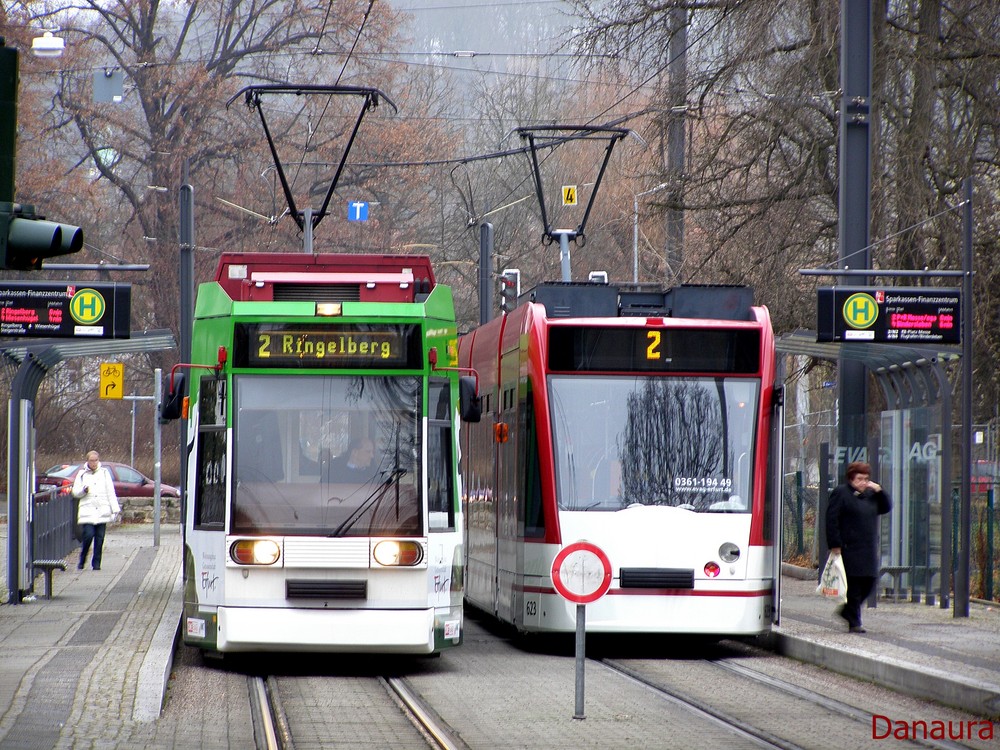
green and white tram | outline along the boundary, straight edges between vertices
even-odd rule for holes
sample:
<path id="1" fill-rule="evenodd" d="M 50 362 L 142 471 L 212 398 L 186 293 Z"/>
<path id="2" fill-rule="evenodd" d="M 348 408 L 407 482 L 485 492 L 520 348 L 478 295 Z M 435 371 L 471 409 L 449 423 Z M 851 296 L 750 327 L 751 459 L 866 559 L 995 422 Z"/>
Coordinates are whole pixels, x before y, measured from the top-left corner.
<path id="1" fill-rule="evenodd" d="M 463 555 L 457 448 L 458 417 L 479 419 L 474 380 L 457 371 L 457 335 L 451 289 L 435 283 L 429 259 L 423 256 L 256 254 L 223 254 L 214 281 L 199 286 L 192 332 L 192 360 L 174 368 L 164 414 L 178 413 L 188 421 L 187 483 L 184 506 L 184 642 L 210 652 L 291 651 L 429 654 L 462 643 Z"/>

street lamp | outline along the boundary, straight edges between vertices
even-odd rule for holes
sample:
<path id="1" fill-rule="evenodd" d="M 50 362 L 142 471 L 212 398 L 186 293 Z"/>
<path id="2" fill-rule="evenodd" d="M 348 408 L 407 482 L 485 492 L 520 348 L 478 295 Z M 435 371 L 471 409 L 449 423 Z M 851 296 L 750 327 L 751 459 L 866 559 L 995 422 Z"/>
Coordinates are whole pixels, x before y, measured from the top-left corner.
<path id="1" fill-rule="evenodd" d="M 634 195 L 633 216 L 633 282 L 638 284 L 638 198 L 647 195 L 654 193 L 669 187 L 669 183 L 662 183 L 652 188 L 638 193 Z"/>
<path id="2" fill-rule="evenodd" d="M 62 38 L 55 36 L 53 32 L 47 30 L 40 36 L 33 39 L 31 51 L 34 56 L 41 57 L 57 57 L 61 56 L 65 48 L 65 42 Z"/>

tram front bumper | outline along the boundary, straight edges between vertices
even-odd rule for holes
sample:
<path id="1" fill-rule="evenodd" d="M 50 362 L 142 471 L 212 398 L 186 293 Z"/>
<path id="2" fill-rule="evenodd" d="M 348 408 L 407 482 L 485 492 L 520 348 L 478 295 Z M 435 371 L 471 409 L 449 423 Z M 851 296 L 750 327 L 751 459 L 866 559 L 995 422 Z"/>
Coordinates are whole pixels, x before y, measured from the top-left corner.
<path id="1" fill-rule="evenodd" d="M 431 608 L 418 610 L 344 610 L 231 607 L 219 607 L 217 649 L 221 652 L 262 651 L 282 651 L 425 654 L 434 652 L 435 611 Z"/>

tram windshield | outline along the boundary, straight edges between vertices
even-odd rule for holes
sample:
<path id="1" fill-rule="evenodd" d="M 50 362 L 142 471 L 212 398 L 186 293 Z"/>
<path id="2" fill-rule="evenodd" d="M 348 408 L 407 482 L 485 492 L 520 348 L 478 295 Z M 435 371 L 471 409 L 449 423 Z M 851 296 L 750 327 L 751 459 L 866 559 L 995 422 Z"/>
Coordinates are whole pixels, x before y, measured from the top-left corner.
<path id="1" fill-rule="evenodd" d="M 750 512 L 759 382 L 753 379 L 598 376 L 549 376 L 549 394 L 557 472 L 557 493 L 561 509 L 603 511 L 618 510 L 634 504 L 675 506 L 701 512 Z"/>
<path id="2" fill-rule="evenodd" d="M 416 377 L 244 375 L 233 378 L 236 412 L 234 421 L 235 441 L 231 527 L 232 533 L 341 536 L 421 534 L 420 475 L 421 378 Z"/>

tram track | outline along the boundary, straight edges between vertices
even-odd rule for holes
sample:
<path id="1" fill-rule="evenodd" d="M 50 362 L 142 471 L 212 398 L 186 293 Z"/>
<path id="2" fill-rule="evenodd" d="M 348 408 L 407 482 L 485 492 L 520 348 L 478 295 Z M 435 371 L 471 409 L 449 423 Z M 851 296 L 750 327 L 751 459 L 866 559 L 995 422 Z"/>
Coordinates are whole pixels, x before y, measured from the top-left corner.
<path id="1" fill-rule="evenodd" d="M 750 740 L 761 747 L 783 750 L 807 750 L 801 746 L 788 742 L 774 735 L 719 709 L 706 705 L 694 698 L 679 691 L 668 688 L 648 678 L 640 671 L 629 667 L 615 660 L 601 659 L 600 663 L 610 670 L 651 690 L 660 695 L 666 700 L 734 733 Z"/>
<path id="2" fill-rule="evenodd" d="M 429 706 L 425 702 L 406 680 L 402 678 L 380 677 L 379 679 L 402 703 L 407 714 L 429 737 L 434 742 L 432 746 L 444 750 L 468 750 L 468 746 L 463 742 L 446 722 Z"/>
<path id="3" fill-rule="evenodd" d="M 575 715 L 572 664 L 561 642 L 514 645 L 507 636 L 470 619 L 465 648 L 432 660 L 366 657 L 247 659 L 212 669 L 208 676 L 235 678 L 228 692 L 222 682 L 212 688 L 232 701 L 224 715 L 243 721 L 243 729 L 261 749 L 421 747 L 444 748 L 544 747 L 588 747 L 599 737 L 604 748 L 663 747 L 689 748 L 714 747 L 823 750 L 835 739 L 841 747 L 876 747 L 874 716 L 891 716 L 897 724 L 921 718 L 960 722 L 962 714 L 763 652 L 749 645 L 728 641 L 703 647 L 698 643 L 656 648 L 649 642 L 597 643 L 587 661 L 586 722 Z M 987 741 L 959 742 L 918 738 L 891 736 L 892 747 L 943 750 L 990 747 Z"/>
<path id="4" fill-rule="evenodd" d="M 274 679 L 251 675 L 247 677 L 251 707 L 251 713 L 258 750 L 293 750 L 293 745 L 288 730 L 286 717 L 278 697 L 268 681 Z"/>
<path id="5" fill-rule="evenodd" d="M 687 707 L 692 711 L 724 725 L 766 747 L 780 748 L 784 750 L 805 750 L 809 747 L 756 726 L 731 712 L 709 704 L 703 699 L 687 691 L 667 684 L 647 674 L 640 668 L 632 667 L 614 659 L 605 658 L 597 660 L 606 667 L 662 695 L 667 699 Z M 754 690 L 765 689 L 774 691 L 840 720 L 846 720 L 868 729 L 872 720 L 872 713 L 856 707 L 830 696 L 746 666 L 729 659 L 702 659 L 696 663 L 721 671 L 750 682 Z M 930 748 L 934 750 L 962 750 L 968 746 L 945 740 L 911 738 L 900 745 Z M 742 688 L 744 694 L 761 695 Z M 810 715 L 807 710 L 802 715 Z"/>
<path id="6" fill-rule="evenodd" d="M 864 711 L 830 696 L 825 695 L 785 680 L 772 676 L 738 663 L 728 660 L 708 662 L 716 667 L 747 678 L 798 699 L 802 699 L 836 712 L 845 718 L 854 720 L 866 725 L 871 722 L 871 711 Z M 910 740 L 917 745 L 938 750 L 962 750 L 968 746 L 948 741 L 925 740 L 916 738 Z"/>
<path id="7" fill-rule="evenodd" d="M 247 677 L 255 735 L 258 750 L 295 750 L 295 719 L 289 717 L 282 699 L 280 686 L 282 681 L 297 679 L 287 677 L 283 678 L 254 676 Z M 428 745 L 436 750 L 469 750 L 467 746 L 453 730 L 404 678 L 385 676 L 363 678 L 382 687 L 387 700 L 405 716 Z M 331 736 L 329 744 L 343 746 L 343 742 Z"/>

